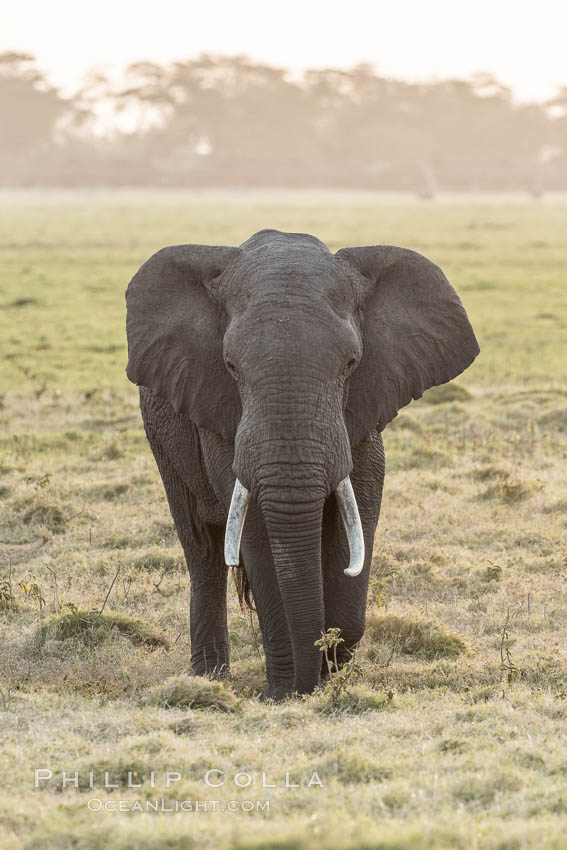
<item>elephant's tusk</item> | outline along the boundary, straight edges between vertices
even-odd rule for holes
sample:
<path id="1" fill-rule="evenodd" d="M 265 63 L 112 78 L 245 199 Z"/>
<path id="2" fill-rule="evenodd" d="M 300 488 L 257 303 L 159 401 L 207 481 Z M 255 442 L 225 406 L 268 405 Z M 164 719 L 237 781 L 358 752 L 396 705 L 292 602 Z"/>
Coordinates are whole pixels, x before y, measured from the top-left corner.
<path id="1" fill-rule="evenodd" d="M 250 498 L 250 492 L 236 479 L 231 501 L 226 527 L 224 553 L 226 566 L 237 566 L 239 562 L 240 543 Z"/>
<path id="2" fill-rule="evenodd" d="M 359 575 L 363 568 L 365 556 L 365 548 L 362 527 L 357 504 L 349 475 L 338 484 L 336 492 L 340 512 L 346 531 L 350 553 L 350 564 L 344 571 L 345 574 L 354 577 Z"/>

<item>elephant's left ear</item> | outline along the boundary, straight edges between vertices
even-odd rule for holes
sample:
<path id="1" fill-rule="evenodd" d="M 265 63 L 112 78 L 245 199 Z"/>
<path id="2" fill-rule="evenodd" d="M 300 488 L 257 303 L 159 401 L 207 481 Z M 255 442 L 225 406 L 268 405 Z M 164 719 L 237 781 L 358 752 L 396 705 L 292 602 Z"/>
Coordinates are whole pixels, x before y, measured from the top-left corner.
<path id="1" fill-rule="evenodd" d="M 401 407 L 418 398 L 429 388 L 449 381 L 467 368 L 479 353 L 479 346 L 460 299 L 439 267 L 418 253 L 392 245 L 342 249 L 335 256 L 341 261 L 346 261 L 354 272 L 354 287 L 360 291 L 360 307 L 363 329 L 363 356 L 350 381 L 346 413 L 347 424 L 353 445 L 366 439 L 375 428 L 382 430 L 397 414 Z"/>
<path id="2" fill-rule="evenodd" d="M 151 257 L 132 278 L 127 291 L 128 378 L 135 384 L 149 388 L 156 395 L 169 401 L 176 412 L 187 416 L 198 426 L 222 435 L 229 443 L 233 440 L 241 415 L 241 402 L 236 384 L 225 368 L 223 360 L 223 336 L 226 322 L 220 302 L 223 277 L 240 255 L 240 248 L 188 244 L 163 248 Z"/>

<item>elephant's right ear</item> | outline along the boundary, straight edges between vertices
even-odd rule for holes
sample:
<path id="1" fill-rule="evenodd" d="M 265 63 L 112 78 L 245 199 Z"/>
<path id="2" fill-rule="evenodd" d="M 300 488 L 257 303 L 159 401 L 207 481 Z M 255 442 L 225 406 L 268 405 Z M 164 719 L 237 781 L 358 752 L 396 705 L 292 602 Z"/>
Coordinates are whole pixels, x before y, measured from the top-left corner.
<path id="1" fill-rule="evenodd" d="M 224 367 L 222 350 L 224 325 L 220 308 L 213 295 L 222 275 L 242 252 L 237 248 L 196 245 L 180 245 L 162 249 L 152 256 L 133 277 L 126 292 L 128 349 L 129 359 L 126 371 L 129 379 L 135 384 L 147 387 L 158 396 L 166 399 L 178 413 L 185 414 L 200 427 L 219 433 L 227 440 L 232 441 L 241 415 L 241 403 L 236 384 Z"/>
<path id="2" fill-rule="evenodd" d="M 345 415 L 353 445 L 363 440 L 377 427 L 380 431 L 396 416 L 399 409 L 414 399 L 420 398 L 426 389 L 453 379 L 471 364 L 479 352 L 478 343 L 460 299 L 439 267 L 423 256 L 413 251 L 393 246 L 370 246 L 338 250 L 336 255 L 359 274 L 357 281 L 362 303 L 363 356 L 351 378 Z"/>

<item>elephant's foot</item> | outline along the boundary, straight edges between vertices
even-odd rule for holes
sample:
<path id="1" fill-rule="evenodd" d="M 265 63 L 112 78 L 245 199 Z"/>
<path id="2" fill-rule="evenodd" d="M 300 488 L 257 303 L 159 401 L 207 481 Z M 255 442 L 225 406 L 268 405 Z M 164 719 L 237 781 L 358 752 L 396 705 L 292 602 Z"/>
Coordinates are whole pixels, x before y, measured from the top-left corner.
<path id="1" fill-rule="evenodd" d="M 207 677 L 213 679 L 221 679 L 227 677 L 229 673 L 229 656 L 228 647 L 220 647 L 214 645 L 200 648 L 197 652 L 192 651 L 192 668 L 195 675 Z"/>
<path id="2" fill-rule="evenodd" d="M 269 685 L 260 697 L 261 702 L 282 702 L 294 695 L 293 684 L 282 684 L 280 685 Z"/>
<path id="3" fill-rule="evenodd" d="M 192 671 L 195 676 L 199 676 L 218 681 L 227 679 L 230 675 L 230 669 L 227 665 L 211 668 L 207 668 L 203 666 L 198 667 L 198 668 L 192 665 Z"/>

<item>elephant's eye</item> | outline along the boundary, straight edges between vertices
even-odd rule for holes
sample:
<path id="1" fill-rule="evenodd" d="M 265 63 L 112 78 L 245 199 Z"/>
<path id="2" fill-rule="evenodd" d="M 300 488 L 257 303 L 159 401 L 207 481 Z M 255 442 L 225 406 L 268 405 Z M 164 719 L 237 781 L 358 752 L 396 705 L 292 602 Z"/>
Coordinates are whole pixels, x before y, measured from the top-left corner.
<path id="1" fill-rule="evenodd" d="M 225 364 L 227 369 L 233 378 L 237 380 L 239 376 L 237 368 L 231 360 L 225 357 Z"/>
<path id="2" fill-rule="evenodd" d="M 354 355 L 352 355 L 347 362 L 347 363 L 344 369 L 344 373 L 345 375 L 349 375 L 356 365 L 358 361 L 358 358 Z"/>

